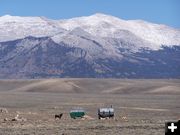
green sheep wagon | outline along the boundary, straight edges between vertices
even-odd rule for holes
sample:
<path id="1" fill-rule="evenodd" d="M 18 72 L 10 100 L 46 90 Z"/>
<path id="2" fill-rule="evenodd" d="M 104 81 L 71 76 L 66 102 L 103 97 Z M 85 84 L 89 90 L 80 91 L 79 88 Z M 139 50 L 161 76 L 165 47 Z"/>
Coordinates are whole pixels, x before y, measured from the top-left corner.
<path id="1" fill-rule="evenodd" d="M 70 111 L 70 117 L 74 119 L 81 118 L 85 115 L 85 110 L 81 108 L 76 108 L 78 109 L 74 109 Z"/>

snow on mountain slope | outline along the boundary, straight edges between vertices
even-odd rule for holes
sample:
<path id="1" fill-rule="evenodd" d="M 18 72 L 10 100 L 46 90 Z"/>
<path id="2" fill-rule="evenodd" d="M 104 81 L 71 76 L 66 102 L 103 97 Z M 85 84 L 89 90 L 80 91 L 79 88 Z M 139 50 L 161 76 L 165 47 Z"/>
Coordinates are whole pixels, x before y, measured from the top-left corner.
<path id="1" fill-rule="evenodd" d="M 69 46 L 70 47 L 78 47 L 83 49 L 89 53 L 92 57 L 104 58 L 108 57 L 117 58 L 121 58 L 121 56 L 118 52 L 116 47 L 105 39 L 101 38 L 102 37 L 97 37 L 93 36 L 90 34 L 86 32 L 80 28 L 75 28 L 74 30 L 70 31 L 67 32 L 63 34 L 59 34 L 55 36 L 51 37 L 56 43 L 60 43 L 62 42 Z"/>
<path id="2" fill-rule="evenodd" d="M 95 36 L 108 37 L 117 38 L 121 37 L 121 34 L 119 34 L 119 31 L 124 30 L 128 31 L 134 34 L 140 38 L 153 44 L 155 44 L 150 48 L 157 49 L 163 44 L 166 45 L 179 45 L 180 43 L 180 31 L 164 25 L 160 25 L 147 22 L 138 20 L 134 20 L 126 21 L 115 17 L 102 14 L 96 14 L 91 16 L 87 17 L 74 18 L 72 19 L 60 21 L 60 26 L 68 30 L 71 30 L 75 28 L 80 27 L 84 29 L 86 31 Z"/>
<path id="3" fill-rule="evenodd" d="M 28 36 L 40 37 L 47 36 L 51 36 L 53 35 L 65 31 L 61 28 L 56 26 L 56 24 L 46 19 L 42 17 L 22 17 L 6 15 L 1 17 L 0 18 L 0 41 L 6 41 L 18 39 L 27 37 Z"/>
<path id="4" fill-rule="evenodd" d="M 143 47 L 149 48 L 155 50 L 160 49 L 161 45 L 165 45 L 169 46 L 174 45 L 180 45 L 180 30 L 176 29 L 163 25 L 155 24 L 147 22 L 140 20 L 132 20 L 126 21 L 109 15 L 99 14 L 95 14 L 87 17 L 82 17 L 74 18 L 66 20 L 52 20 L 42 17 L 26 17 L 10 16 L 8 15 L 0 17 L 0 42 L 24 38 L 29 36 L 40 37 L 52 37 L 53 40 L 58 43 L 61 42 L 65 42 L 68 44 L 80 47 L 89 48 L 93 47 L 92 42 L 102 45 L 102 47 L 108 50 L 111 50 L 110 53 L 116 55 L 118 46 L 116 44 L 124 42 L 131 47 L 136 50 Z"/>

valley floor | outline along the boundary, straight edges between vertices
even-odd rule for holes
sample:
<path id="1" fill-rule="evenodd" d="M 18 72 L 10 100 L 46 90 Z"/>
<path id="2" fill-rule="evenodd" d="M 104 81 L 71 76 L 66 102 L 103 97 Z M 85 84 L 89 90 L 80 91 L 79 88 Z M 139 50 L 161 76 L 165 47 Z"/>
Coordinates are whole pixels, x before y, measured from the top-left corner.
<path id="1" fill-rule="evenodd" d="M 15 83 L 11 82 L 6 90 L 2 90 L 7 82 L 3 80 L 4 81 L 0 81 L 0 108 L 6 108 L 8 112 L 0 112 L 0 135 L 71 135 L 102 135 L 100 134 L 109 135 L 162 135 L 165 131 L 165 122 L 168 120 L 176 120 L 180 119 L 180 109 L 179 105 L 180 101 L 180 96 L 179 92 L 175 93 L 175 91 L 180 91 L 179 80 L 170 81 L 166 80 L 159 80 L 159 84 L 171 84 L 168 88 L 176 88 L 172 93 L 166 92 L 168 93 L 150 93 L 142 92 L 142 88 L 146 91 L 144 88 L 149 83 L 142 83 L 143 80 L 134 80 L 141 82 L 141 92 L 137 92 L 137 90 L 128 89 L 133 93 L 126 92 L 122 93 L 122 92 L 111 93 L 103 88 L 103 92 L 84 92 L 80 93 L 76 88 L 76 92 L 52 92 L 48 91 L 44 92 L 25 91 L 22 87 L 23 91 L 20 90 L 20 86 Z M 100 107 L 108 107 L 113 105 L 115 112 L 115 119 L 99 120 L 97 114 L 97 109 Z M 83 119 L 71 119 L 68 112 L 74 107 L 83 107 L 87 113 L 87 117 Z M 81 83 L 71 81 L 71 84 L 81 88 L 87 86 L 87 83 L 79 84 Z M 21 117 L 25 119 L 25 121 L 11 121 L 18 113 L 20 118 Z M 55 120 L 53 115 L 63 113 L 63 116 L 61 120 Z M 103 80 L 97 81 L 92 80 L 93 82 L 97 82 L 96 87 L 102 85 Z M 132 84 L 133 80 L 127 80 L 124 83 L 129 89 L 130 81 Z M 16 86 L 17 90 L 13 91 L 10 85 Z M 120 84 L 125 80 L 114 80 Z M 25 87 L 27 88 L 26 84 L 21 82 L 21 86 Z M 112 80 L 108 80 L 115 85 L 116 83 Z M 158 80 L 154 81 L 154 85 L 157 85 Z M 164 86 L 159 90 L 163 91 Z M 29 81 L 27 85 L 32 85 Z M 148 82 L 148 80 L 144 80 L 144 82 Z M 155 86 L 151 88 L 156 88 Z M 108 89 L 112 90 L 110 87 Z"/>

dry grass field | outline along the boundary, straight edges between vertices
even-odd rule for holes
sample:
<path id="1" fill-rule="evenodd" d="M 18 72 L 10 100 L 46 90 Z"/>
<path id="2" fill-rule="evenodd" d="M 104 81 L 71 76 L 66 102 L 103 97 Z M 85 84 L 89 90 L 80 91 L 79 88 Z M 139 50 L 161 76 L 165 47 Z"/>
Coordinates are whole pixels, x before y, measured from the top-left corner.
<path id="1" fill-rule="evenodd" d="M 164 134 L 165 121 L 170 120 L 176 120 L 180 119 L 180 80 L 143 80 L 99 79 L 50 79 L 46 80 L 0 80 L 0 109 L 2 110 L 0 113 L 0 135 L 85 135 L 83 134 L 90 135 L 160 135 Z M 115 118 L 111 119 L 99 120 L 97 114 L 97 109 L 100 107 L 108 107 L 112 104 L 115 110 Z M 71 119 L 68 112 L 74 107 L 83 107 L 86 111 L 88 117 L 81 119 Z M 63 116 L 61 120 L 55 120 L 53 115 L 63 113 Z M 12 121 L 17 114 L 23 119 L 19 121 Z"/>

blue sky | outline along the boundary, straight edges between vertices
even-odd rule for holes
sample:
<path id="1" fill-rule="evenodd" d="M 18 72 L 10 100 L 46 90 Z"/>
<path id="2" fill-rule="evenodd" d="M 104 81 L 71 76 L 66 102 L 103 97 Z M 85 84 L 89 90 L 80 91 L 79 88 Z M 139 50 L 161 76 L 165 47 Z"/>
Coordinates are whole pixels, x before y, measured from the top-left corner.
<path id="1" fill-rule="evenodd" d="M 103 13 L 111 15 L 116 16 L 123 19 L 141 19 L 152 22 L 157 23 L 165 24 L 173 27 L 180 28 L 180 0 L 0 0 L 0 16 L 7 14 L 21 16 L 44 16 L 53 19 L 66 19 L 74 17 L 91 15 L 95 13 Z"/>

